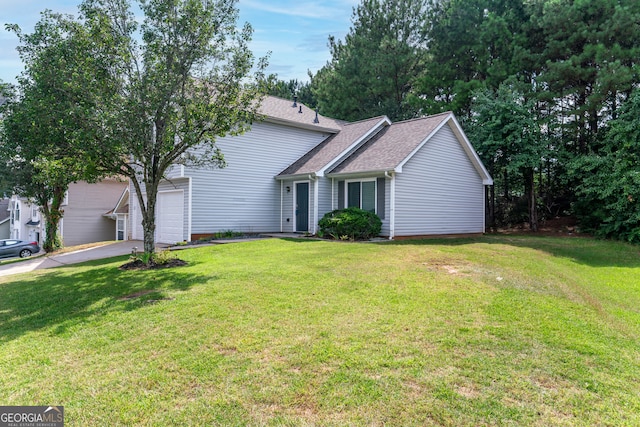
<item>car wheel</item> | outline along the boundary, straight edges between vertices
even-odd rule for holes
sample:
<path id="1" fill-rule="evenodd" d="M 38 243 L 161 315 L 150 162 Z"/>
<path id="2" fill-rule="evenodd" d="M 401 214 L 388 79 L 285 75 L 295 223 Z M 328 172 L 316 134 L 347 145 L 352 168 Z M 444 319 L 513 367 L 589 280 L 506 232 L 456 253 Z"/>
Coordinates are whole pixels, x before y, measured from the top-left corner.
<path id="1" fill-rule="evenodd" d="M 20 251 L 19 256 L 22 258 L 28 257 L 32 255 L 32 254 L 31 250 L 27 249 L 24 249 Z"/>

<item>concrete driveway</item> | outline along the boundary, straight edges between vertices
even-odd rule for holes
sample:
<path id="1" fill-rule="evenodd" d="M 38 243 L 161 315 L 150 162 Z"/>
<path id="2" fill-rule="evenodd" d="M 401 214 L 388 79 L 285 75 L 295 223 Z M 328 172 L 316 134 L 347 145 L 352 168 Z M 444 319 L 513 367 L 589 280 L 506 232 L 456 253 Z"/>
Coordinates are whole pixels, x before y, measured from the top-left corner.
<path id="1" fill-rule="evenodd" d="M 36 257 L 25 261 L 0 266 L 0 277 L 33 271 L 39 269 L 51 268 L 93 260 L 102 259 L 122 255 L 130 254 L 135 246 L 140 253 L 143 249 L 143 241 L 123 241 L 119 242 L 109 243 L 102 246 L 95 247 L 56 255 Z"/>

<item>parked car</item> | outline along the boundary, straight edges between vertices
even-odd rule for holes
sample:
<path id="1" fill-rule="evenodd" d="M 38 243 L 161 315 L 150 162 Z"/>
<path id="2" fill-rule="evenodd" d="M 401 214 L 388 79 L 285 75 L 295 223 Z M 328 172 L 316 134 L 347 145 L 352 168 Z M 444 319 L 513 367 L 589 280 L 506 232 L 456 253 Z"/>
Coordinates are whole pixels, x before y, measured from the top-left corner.
<path id="1" fill-rule="evenodd" d="M 5 239 L 0 241 L 0 258 L 5 257 L 16 257 L 18 256 L 23 258 L 31 256 L 33 254 L 40 252 L 40 248 L 37 242 L 34 241 L 30 242 L 12 239 Z"/>

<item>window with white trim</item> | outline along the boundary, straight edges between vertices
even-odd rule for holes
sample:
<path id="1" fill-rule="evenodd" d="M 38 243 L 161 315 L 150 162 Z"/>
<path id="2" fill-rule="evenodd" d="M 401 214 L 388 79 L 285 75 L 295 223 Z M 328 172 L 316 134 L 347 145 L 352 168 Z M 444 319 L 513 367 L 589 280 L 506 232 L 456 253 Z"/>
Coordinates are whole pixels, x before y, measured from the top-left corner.
<path id="1" fill-rule="evenodd" d="M 347 207 L 357 207 L 376 214 L 377 201 L 376 200 L 376 182 L 375 178 L 370 180 L 354 181 L 347 181 Z"/>
<path id="2" fill-rule="evenodd" d="M 382 177 L 376 178 L 344 181 L 340 180 L 337 184 L 337 192 L 338 206 L 340 209 L 348 207 L 357 207 L 377 214 L 381 219 L 385 219 L 386 202 L 385 204 L 386 179 Z"/>

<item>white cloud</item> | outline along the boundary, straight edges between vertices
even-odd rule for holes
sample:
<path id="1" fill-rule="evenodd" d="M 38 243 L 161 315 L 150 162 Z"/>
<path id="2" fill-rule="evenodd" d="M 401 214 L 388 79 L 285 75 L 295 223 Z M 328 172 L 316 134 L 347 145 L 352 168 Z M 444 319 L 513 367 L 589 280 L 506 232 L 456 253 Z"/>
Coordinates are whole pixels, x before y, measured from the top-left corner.
<path id="1" fill-rule="evenodd" d="M 287 5 L 275 5 L 272 3 L 250 0 L 241 0 L 240 5 L 242 9 L 250 8 L 276 14 L 308 18 L 323 19 L 328 19 L 332 20 L 345 18 L 345 11 L 344 2 L 340 2 L 341 6 L 334 6 L 329 2 L 320 3 L 316 1 L 289 2 Z M 356 4 L 359 2 L 351 1 L 353 2 L 346 2 L 347 5 Z M 349 13 L 346 18 L 349 19 L 350 15 L 351 7 L 349 7 Z"/>

